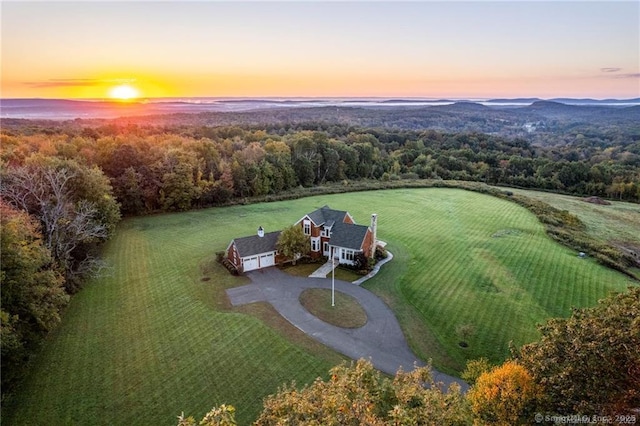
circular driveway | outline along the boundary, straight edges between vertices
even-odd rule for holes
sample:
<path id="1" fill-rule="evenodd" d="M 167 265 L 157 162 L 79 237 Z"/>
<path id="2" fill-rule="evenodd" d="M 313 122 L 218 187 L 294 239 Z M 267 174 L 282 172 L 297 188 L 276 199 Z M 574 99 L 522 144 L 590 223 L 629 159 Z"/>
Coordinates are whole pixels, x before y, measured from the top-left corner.
<path id="1" fill-rule="evenodd" d="M 320 288 L 331 289 L 331 278 L 310 278 L 291 276 L 274 267 L 246 273 L 253 283 L 251 284 L 226 290 L 233 307 L 256 302 L 268 302 L 288 321 L 309 336 L 343 354 L 355 360 L 362 358 L 370 360 L 376 368 L 392 376 L 401 368 L 405 371 L 410 371 L 416 366 L 425 366 L 424 362 L 415 356 L 408 346 L 398 322 L 390 308 L 371 292 L 352 283 L 335 280 L 335 290 L 355 297 L 367 314 L 368 320 L 363 327 L 352 329 L 341 328 L 324 322 L 307 311 L 299 302 L 299 295 L 307 288 Z M 433 379 L 437 382 L 442 382 L 447 386 L 453 382 L 457 382 L 465 392 L 469 385 L 460 379 L 445 374 L 432 369 Z"/>

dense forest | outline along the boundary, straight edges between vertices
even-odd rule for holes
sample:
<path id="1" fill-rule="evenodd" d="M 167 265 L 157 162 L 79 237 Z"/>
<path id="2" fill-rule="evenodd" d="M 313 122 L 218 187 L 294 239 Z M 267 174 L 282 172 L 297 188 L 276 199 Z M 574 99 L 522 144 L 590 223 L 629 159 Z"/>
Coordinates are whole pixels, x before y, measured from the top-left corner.
<path id="1" fill-rule="evenodd" d="M 179 211 L 245 201 L 253 197 L 278 196 L 303 188 L 331 185 L 347 190 L 355 183 L 428 180 L 462 180 L 640 202 L 640 132 L 635 124 L 613 121 L 607 126 L 582 124 L 549 133 L 548 143 L 539 143 L 540 133 L 515 137 L 477 132 L 403 128 L 392 126 L 365 127 L 338 121 L 275 122 L 224 126 L 151 123 L 149 118 L 137 123 L 130 119 L 94 122 L 37 122 L 21 120 L 4 121 L 0 142 L 2 274 L 2 389 L 10 389 L 44 335 L 59 322 L 61 313 L 69 298 L 88 278 L 105 268 L 99 257 L 99 246 L 111 236 L 120 217 L 168 211 Z"/>
<path id="2" fill-rule="evenodd" d="M 636 202 L 640 201 L 640 139 L 607 144 L 580 134 L 564 145 L 538 146 L 522 138 L 511 139 L 479 133 L 450 133 L 431 130 L 393 130 L 381 128 L 361 128 L 338 124 L 276 125 L 261 129 L 235 126 L 215 127 L 183 127 L 171 128 L 112 123 L 105 126 L 45 133 L 12 131 L 2 134 L 2 161 L 6 172 L 22 165 L 35 155 L 53 157 L 100 169 L 107 176 L 123 215 L 137 215 L 160 211 L 174 211 L 223 204 L 233 199 L 280 193 L 293 188 L 356 180 L 445 179 L 476 181 L 490 184 L 542 189 L 580 195 L 590 195 Z"/>

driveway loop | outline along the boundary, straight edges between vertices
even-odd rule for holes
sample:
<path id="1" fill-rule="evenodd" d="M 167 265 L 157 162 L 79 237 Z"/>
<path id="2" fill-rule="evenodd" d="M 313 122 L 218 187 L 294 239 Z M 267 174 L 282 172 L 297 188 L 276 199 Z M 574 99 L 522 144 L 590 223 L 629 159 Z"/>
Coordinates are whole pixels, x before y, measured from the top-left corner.
<path id="1" fill-rule="evenodd" d="M 296 277 L 285 273 L 275 267 L 272 267 L 246 273 L 253 283 L 226 291 L 232 305 L 236 306 L 258 302 L 268 302 L 289 322 L 306 334 L 325 345 L 355 360 L 362 358 L 370 360 L 376 369 L 393 376 L 401 368 L 405 371 L 411 371 L 417 366 L 425 366 L 424 362 L 417 358 L 409 348 L 398 322 L 390 308 L 371 292 L 359 286 L 340 280 L 335 280 L 335 289 L 356 298 L 367 314 L 368 321 L 363 327 L 352 329 L 341 328 L 324 322 L 307 311 L 299 301 L 300 294 L 305 290 L 311 288 L 331 289 L 331 279 Z M 454 381 L 459 384 L 464 392 L 469 386 L 462 380 L 440 372 L 432 368 L 432 375 L 435 382 L 442 382 L 447 386 Z"/>

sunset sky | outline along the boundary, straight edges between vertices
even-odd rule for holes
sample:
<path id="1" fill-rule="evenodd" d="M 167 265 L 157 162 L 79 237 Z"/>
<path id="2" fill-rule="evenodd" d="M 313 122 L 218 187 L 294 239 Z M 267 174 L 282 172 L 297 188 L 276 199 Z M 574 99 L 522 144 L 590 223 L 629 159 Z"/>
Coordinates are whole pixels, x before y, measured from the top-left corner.
<path id="1" fill-rule="evenodd" d="M 24 2 L 2 1 L 1 97 L 6 98 L 101 98 L 113 96 L 115 86 L 126 86 L 118 94 L 134 88 L 140 97 L 180 97 L 203 96 L 242 97 L 422 97 L 434 98 L 557 97 L 630 98 L 640 96 L 640 2 L 547 1 L 401 2 L 168 2 Z"/>

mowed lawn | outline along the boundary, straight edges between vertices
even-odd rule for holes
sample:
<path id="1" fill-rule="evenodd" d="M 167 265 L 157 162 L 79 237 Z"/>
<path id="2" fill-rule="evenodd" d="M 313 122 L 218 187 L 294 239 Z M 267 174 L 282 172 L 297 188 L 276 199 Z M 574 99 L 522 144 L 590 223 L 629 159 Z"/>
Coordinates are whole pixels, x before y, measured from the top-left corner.
<path id="1" fill-rule="evenodd" d="M 108 275 L 91 283 L 74 297 L 61 326 L 48 340 L 26 384 L 9 407 L 3 407 L 2 424 L 49 425 L 174 425 L 182 411 L 199 419 L 215 405 L 225 403 L 237 406 L 239 422 L 247 424 L 258 416 L 264 396 L 276 392 L 278 387 L 293 380 L 303 384 L 326 375 L 335 361 L 301 348 L 285 335 L 274 330 L 253 316 L 230 311 L 224 291 L 226 287 L 248 284 L 248 279 L 231 276 L 224 268 L 210 261 L 217 250 L 223 250 L 232 237 L 252 233 L 258 221 L 268 228 L 287 223 L 264 211 L 264 206 L 219 209 L 125 220 L 120 226 L 115 237 L 106 247 L 105 256 L 111 267 Z M 203 275 L 211 279 L 202 282 Z"/>
<path id="2" fill-rule="evenodd" d="M 374 279 L 365 285 L 383 296 L 394 309 L 406 330 L 413 348 L 421 357 L 432 358 L 435 366 L 454 374 L 462 370 L 467 360 L 483 356 L 498 363 L 509 355 L 509 343 L 519 346 L 539 338 L 535 325 L 549 318 L 570 315 L 572 307 L 592 306 L 612 291 L 625 291 L 628 286 L 638 284 L 621 274 L 603 267 L 591 259 L 580 259 L 576 252 L 557 244 L 546 236 L 544 228 L 530 212 L 514 203 L 480 194 L 456 190 L 396 190 L 391 198 L 382 193 L 372 194 L 365 202 L 371 206 L 380 206 L 379 226 L 381 238 L 389 242 L 389 248 L 397 257 Z M 474 332 L 464 339 L 458 332 L 460 326 L 471 325 Z M 463 339 L 470 344 L 466 349 L 458 345 Z"/>
<path id="3" fill-rule="evenodd" d="M 266 306 L 230 308 L 223 289 L 248 283 L 246 278 L 231 276 L 212 260 L 216 251 L 224 250 L 231 238 L 253 234 L 260 224 L 269 232 L 286 226 L 323 204 L 350 211 L 358 223 L 368 224 L 371 212 L 379 213 L 379 238 L 388 242 L 395 259 L 364 285 L 381 296 L 397 314 L 413 349 L 425 359 L 432 358 L 435 366 L 451 373 L 461 370 L 466 359 L 486 356 L 497 362 L 507 357 L 509 341 L 517 345 L 537 339 L 535 324 L 556 316 L 568 316 L 572 306 L 591 306 L 611 291 L 624 291 L 631 281 L 551 241 L 534 215 L 516 204 L 481 194 L 452 189 L 409 189 L 320 196 L 292 201 L 213 209 L 124 220 L 104 254 L 112 269 L 74 297 L 60 328 L 49 337 L 24 386 L 3 409 L 3 424 L 15 424 L 136 424 L 173 425 L 181 411 L 199 418 L 215 404 L 234 404 L 241 424 L 248 424 L 260 411 L 263 397 L 293 379 L 300 385 L 326 374 L 341 357 L 299 335 Z M 465 350 L 459 346 L 458 326 L 470 324 L 476 330 L 465 339 L 470 345 Z"/>

